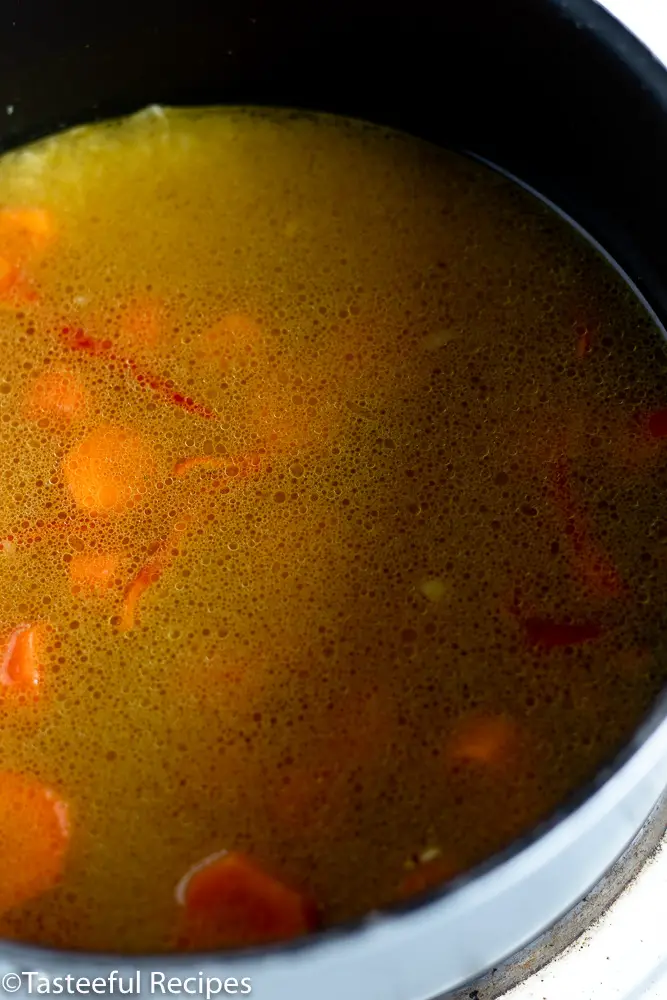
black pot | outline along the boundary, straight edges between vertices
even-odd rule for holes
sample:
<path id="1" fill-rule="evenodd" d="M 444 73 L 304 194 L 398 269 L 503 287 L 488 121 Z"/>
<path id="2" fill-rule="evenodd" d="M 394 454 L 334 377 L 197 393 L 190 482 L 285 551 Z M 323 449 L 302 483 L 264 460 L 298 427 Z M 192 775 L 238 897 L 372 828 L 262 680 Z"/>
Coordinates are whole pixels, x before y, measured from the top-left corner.
<path id="1" fill-rule="evenodd" d="M 145 0 L 129 4 L 6 0 L 0 11 L 0 146 L 7 148 L 68 125 L 132 111 L 153 103 L 258 103 L 333 111 L 392 125 L 442 144 L 468 150 L 504 168 L 560 207 L 612 255 L 661 319 L 667 318 L 667 198 L 667 73 L 640 43 L 591 0 L 471 0 L 459 5 L 415 0 L 404 7 L 338 1 L 276 7 L 262 0 L 221 4 L 191 0 L 186 9 Z M 239 954 L 131 958 L 69 954 L 6 943 L 0 946 L 0 972 L 40 970 L 51 975 L 141 974 L 148 992 L 153 971 L 172 976 L 250 977 L 253 995 L 266 1000 L 424 1000 L 473 978 L 536 936 L 586 893 L 632 838 L 667 784 L 667 701 L 662 698 L 621 755 L 553 817 L 512 848 L 446 888 L 408 906 L 291 945 Z"/>

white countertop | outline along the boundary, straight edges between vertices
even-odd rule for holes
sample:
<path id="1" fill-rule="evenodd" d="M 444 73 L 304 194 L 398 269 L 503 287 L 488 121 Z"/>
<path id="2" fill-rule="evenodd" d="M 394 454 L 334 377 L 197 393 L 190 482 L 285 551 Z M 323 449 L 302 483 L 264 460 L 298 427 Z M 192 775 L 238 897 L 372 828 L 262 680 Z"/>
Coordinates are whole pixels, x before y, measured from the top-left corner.
<path id="1" fill-rule="evenodd" d="M 600 3 L 612 13 L 637 35 L 654 53 L 660 59 L 667 64 L 667 2 L 663 0 L 599 0 Z"/>

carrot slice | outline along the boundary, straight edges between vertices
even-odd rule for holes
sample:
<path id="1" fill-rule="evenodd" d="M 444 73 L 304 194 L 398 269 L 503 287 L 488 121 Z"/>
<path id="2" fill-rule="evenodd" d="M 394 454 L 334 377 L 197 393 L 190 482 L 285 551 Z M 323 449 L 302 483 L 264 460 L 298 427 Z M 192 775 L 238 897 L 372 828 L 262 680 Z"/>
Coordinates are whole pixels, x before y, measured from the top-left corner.
<path id="1" fill-rule="evenodd" d="M 66 484 L 77 505 L 84 509 L 102 512 L 121 512 L 138 493 L 145 492 L 147 479 L 153 471 L 154 466 L 147 447 L 140 435 L 125 428 L 104 425 L 94 431 L 66 455 L 63 461 L 63 470 Z"/>
<path id="2" fill-rule="evenodd" d="M 86 401 L 85 391 L 75 376 L 69 372 L 44 372 L 32 384 L 27 395 L 25 409 L 28 416 L 33 419 L 39 419 L 48 414 L 60 420 L 68 422 L 83 411 Z"/>
<path id="3" fill-rule="evenodd" d="M 69 837 L 68 807 L 66 803 L 52 790 L 35 779 L 8 771 L 0 772 L 0 854 L 2 873 L 0 881 L 0 914 L 21 905 L 54 887 L 60 879 L 64 867 Z"/>
<path id="4" fill-rule="evenodd" d="M 313 930 L 316 925 L 316 908 L 308 897 L 271 875 L 244 854 L 236 852 L 213 854 L 193 867 L 177 885 L 176 900 L 186 910 L 181 943 L 186 947 L 239 947 L 264 944 L 292 939 Z"/>
<path id="5" fill-rule="evenodd" d="M 75 592 L 100 593 L 112 586 L 118 568 L 119 558 L 116 554 L 90 553 L 77 553 L 72 558 L 69 564 L 69 574 Z"/>
<path id="6" fill-rule="evenodd" d="M 528 642 L 533 645 L 548 649 L 576 645 L 596 640 L 603 634 L 603 628 L 594 622 L 582 623 L 556 622 L 550 619 L 532 617 L 525 621 L 524 625 Z"/>
<path id="7" fill-rule="evenodd" d="M 519 734 L 517 724 L 506 715 L 478 715 L 463 720 L 455 729 L 448 743 L 446 757 L 450 764 L 470 764 L 488 767 L 503 767 L 515 754 L 519 744 Z"/>
<path id="8" fill-rule="evenodd" d="M 55 239 L 57 230 L 53 214 L 45 208 L 33 207 L 8 207 L 0 210 L 0 245 L 7 245 L 25 255 L 28 251 L 37 252 L 45 250 Z"/>
<path id="9" fill-rule="evenodd" d="M 42 629 L 39 624 L 24 624 L 13 630 L 5 646 L 0 665 L 0 685 L 6 689 L 21 694 L 32 693 L 36 695 L 42 679 L 42 671 L 39 654 L 40 637 Z"/>
<path id="10" fill-rule="evenodd" d="M 37 300 L 38 296 L 24 271 L 24 267 L 35 255 L 43 252 L 56 236 L 55 222 L 52 215 L 47 209 L 32 207 L 5 207 L 0 210 L 0 309 L 18 310 Z"/>
<path id="11" fill-rule="evenodd" d="M 0 256 L 0 295 L 9 291 L 14 284 L 18 276 L 18 269 L 7 258 Z"/>
<path id="12" fill-rule="evenodd" d="M 22 271 L 20 267 L 14 264 L 5 256 L 0 256 L 0 310 L 17 311 L 34 304 L 39 297 L 31 282 Z"/>

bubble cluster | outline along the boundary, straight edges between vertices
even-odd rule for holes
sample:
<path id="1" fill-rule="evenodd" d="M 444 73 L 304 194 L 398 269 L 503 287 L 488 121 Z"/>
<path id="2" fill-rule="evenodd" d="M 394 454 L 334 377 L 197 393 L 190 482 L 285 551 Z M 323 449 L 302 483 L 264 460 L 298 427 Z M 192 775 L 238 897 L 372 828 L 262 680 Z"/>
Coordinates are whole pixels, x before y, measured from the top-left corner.
<path id="1" fill-rule="evenodd" d="M 40 698 L 15 702 L 0 691 L 0 771 L 32 775 L 68 805 L 69 843 L 59 882 L 0 914 L 0 934 L 59 946 L 139 952 L 174 948 L 177 910 L 173 889 L 197 861 L 223 849 L 247 852 L 313 894 L 332 923 L 399 899 L 491 855 L 548 813 L 623 744 L 665 680 L 658 647 L 664 621 L 667 453 L 645 420 L 664 406 L 664 347 L 650 320 L 616 272 L 550 211 L 489 169 L 393 132 L 323 116 L 237 110 L 151 110 L 124 121 L 74 130 L 0 159 L 0 226 L 14 226 L 21 280 L 0 303 L 0 641 L 26 623 L 40 623 Z"/>

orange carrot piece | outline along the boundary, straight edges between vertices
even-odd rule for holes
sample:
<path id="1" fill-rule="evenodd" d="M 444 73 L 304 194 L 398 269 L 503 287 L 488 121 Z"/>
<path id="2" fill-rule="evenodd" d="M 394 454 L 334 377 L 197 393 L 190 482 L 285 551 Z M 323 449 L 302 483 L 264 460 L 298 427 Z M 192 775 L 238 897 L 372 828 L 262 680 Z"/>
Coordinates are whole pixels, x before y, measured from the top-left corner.
<path id="1" fill-rule="evenodd" d="M 77 505 L 84 509 L 102 512 L 121 512 L 136 495 L 146 490 L 146 483 L 154 468 L 148 448 L 139 434 L 125 428 L 103 425 L 94 431 L 67 454 L 63 461 L 63 471 L 66 484 Z"/>
<path id="2" fill-rule="evenodd" d="M 8 771 L 0 772 L 0 862 L 2 873 L 0 880 L 0 914 L 21 905 L 53 888 L 59 881 L 64 867 L 70 833 L 67 804 L 52 790 L 33 778 Z"/>
<path id="3" fill-rule="evenodd" d="M 0 208 L 0 246 L 8 244 L 13 248 L 17 248 L 25 255 L 28 251 L 39 252 L 45 250 L 55 239 L 57 230 L 53 214 L 47 209 L 35 207 Z"/>
<path id="4" fill-rule="evenodd" d="M 0 256 L 0 310 L 7 311 L 18 311 L 35 303 L 39 297 L 33 286 L 20 267 L 14 264 L 5 256 Z"/>
<path id="5" fill-rule="evenodd" d="M 62 421 L 69 422 L 83 411 L 86 401 L 86 394 L 78 379 L 70 372 L 54 372 L 42 373 L 30 386 L 26 400 L 25 409 L 28 416 L 33 419 L 39 419 L 50 415 Z"/>
<path id="6" fill-rule="evenodd" d="M 8 292 L 14 284 L 18 276 L 18 269 L 7 258 L 0 256 L 0 295 Z"/>
<path id="7" fill-rule="evenodd" d="M 413 869 L 406 874 L 399 885 L 398 894 L 399 898 L 407 899 L 443 885 L 462 871 L 461 865 L 452 857 L 437 856 L 430 860 L 418 862 Z"/>
<path id="8" fill-rule="evenodd" d="M 179 883 L 176 889 L 176 900 L 185 910 L 181 944 L 187 948 L 214 947 L 240 947 L 289 940 L 307 933 L 315 928 L 317 920 L 316 908 L 307 896 L 274 877 L 241 852 L 223 852 L 209 857 L 192 868 Z"/>
<path id="9" fill-rule="evenodd" d="M 52 214 L 47 209 L 28 207 L 0 208 L 0 309 L 19 310 L 36 301 L 38 296 L 24 272 L 24 267 L 35 255 L 43 252 L 55 237 L 55 225 Z"/>
<path id="10" fill-rule="evenodd" d="M 0 685 L 7 691 L 20 694 L 37 694 L 42 678 L 42 667 L 40 663 L 39 649 L 42 627 L 38 624 L 24 624 L 14 629 L 6 643 L 0 663 Z"/>
<path id="11" fill-rule="evenodd" d="M 518 727 L 512 719 L 504 715 L 477 715 L 461 721 L 449 739 L 446 752 L 446 758 L 450 764 L 466 764 L 481 765 L 485 767 L 503 767 L 514 756 L 519 744 Z"/>
<path id="12" fill-rule="evenodd" d="M 119 559 L 116 554 L 90 553 L 77 553 L 72 558 L 69 564 L 69 572 L 74 592 L 99 593 L 110 588 L 113 584 L 118 567 Z"/>

